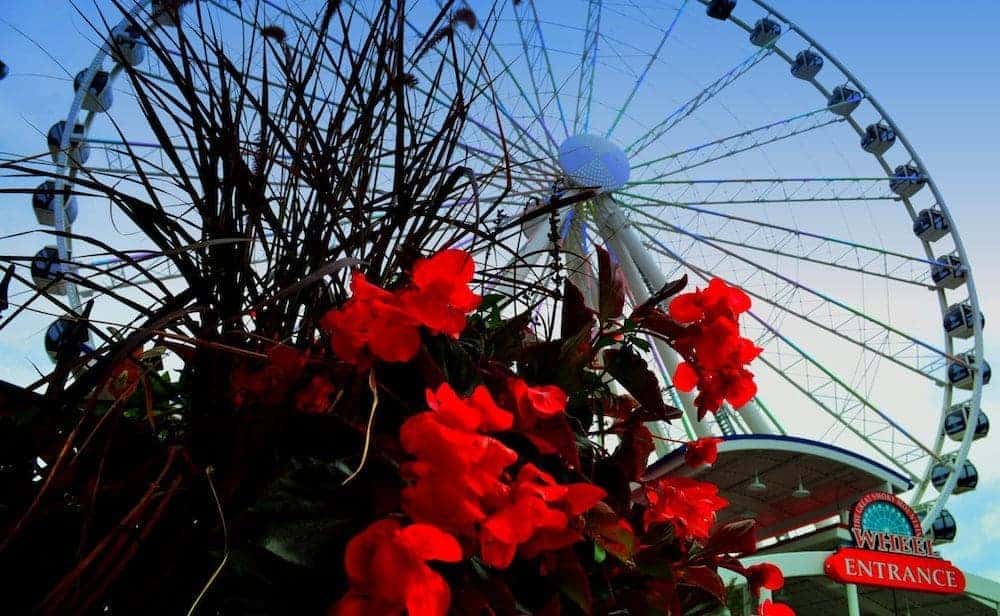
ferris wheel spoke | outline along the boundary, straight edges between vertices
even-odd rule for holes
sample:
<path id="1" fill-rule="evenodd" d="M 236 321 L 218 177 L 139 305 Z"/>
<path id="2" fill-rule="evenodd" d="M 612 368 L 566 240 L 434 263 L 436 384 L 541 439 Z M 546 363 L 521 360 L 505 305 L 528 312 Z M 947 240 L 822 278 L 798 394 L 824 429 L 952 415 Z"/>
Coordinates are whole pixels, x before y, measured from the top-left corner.
<path id="1" fill-rule="evenodd" d="M 577 94 L 573 124 L 573 134 L 587 133 L 589 128 L 595 78 L 598 48 L 602 36 L 600 26 L 603 0 L 588 0 L 587 17 L 584 36 L 584 46 L 579 64 L 580 72 L 578 79 Z"/>
<path id="2" fill-rule="evenodd" d="M 657 165 L 658 174 L 646 179 L 657 180 L 708 164 L 767 146 L 783 140 L 846 121 L 846 118 L 834 115 L 825 107 L 793 116 L 718 139 L 664 156 L 631 165 L 633 171 Z"/>
<path id="3" fill-rule="evenodd" d="M 703 237 L 712 241 L 758 250 L 841 269 L 860 272 L 918 286 L 931 288 L 930 269 L 936 262 L 923 257 L 908 255 L 852 241 L 716 211 L 654 199 L 630 193 L 618 193 L 637 201 L 628 205 L 631 209 L 656 210 L 671 207 L 690 212 L 695 225 L 687 224 Z M 708 223 L 706 219 L 721 219 L 715 224 Z M 663 227 L 663 223 L 658 220 L 653 225 Z M 705 232 L 697 231 L 702 228 L 711 230 Z"/>
<path id="4" fill-rule="evenodd" d="M 931 345 L 840 301 L 800 283 L 751 259 L 745 257 L 697 234 L 670 224 L 670 231 L 709 247 L 727 259 L 735 260 L 749 266 L 748 272 L 734 280 L 731 276 L 725 276 L 777 310 L 795 316 L 867 351 L 885 358 L 933 382 L 944 385 L 944 379 L 937 374 L 944 370 L 952 357 Z M 646 230 L 645 223 L 634 228 L 647 239 L 649 248 L 662 253 L 666 248 L 663 243 Z M 795 293 L 786 293 L 787 297 L 774 292 L 775 288 L 795 289 Z M 652 220 L 657 220 L 642 210 L 633 210 Z M 809 301 L 801 297 L 798 290 L 813 298 Z M 765 288 L 768 292 L 756 292 L 754 288 Z"/>
<path id="5" fill-rule="evenodd" d="M 889 190 L 887 177 L 831 177 L 827 178 L 755 178 L 733 179 L 669 180 L 639 180 L 627 183 L 625 189 L 646 186 L 654 187 L 657 191 L 656 197 L 676 203 L 695 206 L 706 205 L 781 203 L 861 202 L 870 201 L 898 201 L 899 197 Z"/>
<path id="6" fill-rule="evenodd" d="M 650 145 L 656 142 L 667 132 L 692 114 L 703 105 L 711 100 L 728 86 L 735 82 L 742 76 L 772 53 L 772 49 L 768 47 L 756 51 L 710 84 L 693 97 L 681 105 L 661 121 L 624 148 L 629 156 L 634 158 Z"/>
<path id="7" fill-rule="evenodd" d="M 569 130 L 564 109 L 559 95 L 559 91 L 553 71 L 551 62 L 534 0 L 530 0 L 526 2 L 514 3 L 514 10 L 524 52 L 524 56 L 529 66 L 529 73 L 534 91 L 538 109 L 541 113 L 548 106 L 542 104 L 540 95 L 541 89 L 536 80 L 536 75 L 545 74 L 552 89 L 554 101 L 558 110 L 560 120 L 565 136 L 569 137 Z M 530 23 L 525 24 L 524 14 L 529 8 L 531 13 Z M 539 66 L 541 60 L 545 67 Z M 539 117 L 543 118 L 540 112 Z"/>
<path id="8" fill-rule="evenodd" d="M 625 115 L 635 96 L 642 86 L 649 71 L 657 61 L 681 16 L 689 0 L 683 0 L 680 6 L 677 10 L 670 24 L 663 33 L 655 50 L 651 55 L 647 63 L 639 75 L 626 97 L 624 102 L 618 110 L 610 126 L 605 133 L 605 138 L 610 138 L 614 130 Z"/>
<path id="9" fill-rule="evenodd" d="M 932 449 L 914 437 L 864 396 L 760 316 L 753 310 L 750 315 L 767 334 L 768 340 L 763 343 L 771 346 L 770 351 L 757 359 L 807 397 L 853 434 L 861 439 L 914 482 L 921 480 L 909 467 L 935 455 Z M 656 251 L 696 273 L 706 281 L 718 273 L 694 265 L 662 243 L 647 235 L 654 241 Z M 770 357 L 776 357 L 778 361 L 772 361 Z"/>

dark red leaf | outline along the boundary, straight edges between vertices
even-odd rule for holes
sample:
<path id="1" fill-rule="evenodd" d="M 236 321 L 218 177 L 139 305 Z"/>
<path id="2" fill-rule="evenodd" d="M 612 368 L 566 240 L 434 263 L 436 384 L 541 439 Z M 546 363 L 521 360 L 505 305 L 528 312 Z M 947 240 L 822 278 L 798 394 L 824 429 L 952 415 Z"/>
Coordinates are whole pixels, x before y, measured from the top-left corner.
<path id="1" fill-rule="evenodd" d="M 644 410 L 651 413 L 659 420 L 670 420 L 680 417 L 680 411 L 665 404 L 661 392 L 659 383 L 643 358 L 635 352 L 627 349 L 606 349 L 603 354 L 604 363 L 609 373 L 637 400 Z"/>
<path id="2" fill-rule="evenodd" d="M 571 281 L 566 280 L 562 301 L 562 338 L 571 338 L 585 330 L 588 336 L 595 322 L 594 311 L 587 306 L 583 294 Z"/>
<path id="3" fill-rule="evenodd" d="M 756 539 L 755 534 L 756 520 L 746 519 L 726 523 L 715 530 L 703 547 L 702 554 L 711 555 L 734 553 L 745 554 L 753 553 L 756 549 Z"/>
<path id="4" fill-rule="evenodd" d="M 630 481 L 636 481 L 643 476 L 648 465 L 649 456 L 655 449 L 652 433 L 640 421 L 630 420 L 621 424 L 616 432 L 620 434 L 621 441 L 614 453 L 613 458 L 623 469 Z"/>
<path id="5" fill-rule="evenodd" d="M 561 592 L 581 609 L 585 614 L 590 614 L 592 606 L 592 596 L 587 574 L 579 559 L 572 550 L 564 550 L 558 554 L 558 561 L 552 575 Z"/>
<path id="6" fill-rule="evenodd" d="M 658 308 L 653 308 L 641 314 L 641 318 L 636 319 L 640 328 L 668 341 L 676 340 L 686 332 L 687 328 L 673 320 L 666 312 Z"/>
<path id="7" fill-rule="evenodd" d="M 657 306 L 666 299 L 678 293 L 687 286 L 687 274 L 678 279 L 667 283 L 663 287 L 635 309 L 632 314 L 632 318 L 637 318 L 644 313 Z"/>
<path id="8" fill-rule="evenodd" d="M 572 468 L 576 469 L 580 467 L 579 453 L 577 447 L 575 434 L 570 426 L 564 413 L 550 419 L 538 421 L 529 433 L 524 434 L 543 454 L 557 454 Z"/>
<path id="9" fill-rule="evenodd" d="M 606 250 L 599 246 L 596 248 L 598 256 L 599 290 L 599 315 L 602 321 L 606 321 L 619 318 L 622 314 L 624 306 L 626 282 L 622 271 L 618 264 L 612 262 L 610 255 Z"/>
<path id="10" fill-rule="evenodd" d="M 678 585 L 685 585 L 701 589 L 709 593 L 717 599 L 721 603 L 725 603 L 726 595 L 726 590 L 721 578 L 715 570 L 709 567 L 703 566 L 688 566 L 681 569 L 678 581 Z"/>

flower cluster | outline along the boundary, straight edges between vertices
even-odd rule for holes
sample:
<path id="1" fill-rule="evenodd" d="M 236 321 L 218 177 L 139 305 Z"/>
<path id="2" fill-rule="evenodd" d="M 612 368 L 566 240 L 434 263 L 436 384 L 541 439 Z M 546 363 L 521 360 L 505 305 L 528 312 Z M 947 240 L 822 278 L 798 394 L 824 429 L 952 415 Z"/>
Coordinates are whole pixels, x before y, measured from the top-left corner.
<path id="1" fill-rule="evenodd" d="M 683 391 L 690 391 L 696 387 L 700 390 L 695 402 L 701 416 L 708 412 L 716 412 L 726 400 L 736 409 L 750 401 L 756 394 L 757 388 L 752 375 L 744 366 L 754 360 L 763 351 L 750 340 L 740 335 L 738 316 L 750 309 L 750 298 L 742 290 L 728 285 L 720 279 L 712 279 L 706 289 L 679 295 L 672 300 L 669 306 L 669 314 L 676 322 L 687 325 L 685 332 L 674 341 L 674 347 L 685 360 L 677 369 L 673 378 L 675 387 Z"/>
<path id="2" fill-rule="evenodd" d="M 433 334 L 442 334 L 457 338 L 465 327 L 467 314 L 479 305 L 481 298 L 469 289 L 468 284 L 474 276 L 474 263 L 468 252 L 449 248 L 429 258 L 417 260 L 413 267 L 410 285 L 397 291 L 389 291 L 372 284 L 359 272 L 354 272 L 351 281 L 352 297 L 341 308 L 328 311 L 321 320 L 320 327 L 329 337 L 333 351 L 342 360 L 363 368 L 370 364 L 373 358 L 387 362 L 408 362 L 417 354 L 421 343 L 420 328 L 424 327 Z"/>
<path id="3" fill-rule="evenodd" d="M 398 432 L 399 473 L 406 484 L 399 495 L 399 512 L 373 523 L 349 541 L 344 561 L 350 588 L 331 611 L 338 616 L 377 615 L 444 616 L 451 608 L 452 586 L 430 561 L 457 563 L 474 556 L 498 577 L 519 570 L 511 564 L 540 557 L 539 574 L 584 572 L 577 552 L 566 549 L 588 538 L 594 542 L 596 565 L 609 555 L 630 566 L 651 555 L 655 543 L 643 544 L 645 535 L 659 536 L 664 524 L 672 529 L 681 554 L 697 554 L 701 562 L 733 567 L 733 559 L 713 561 L 716 555 L 742 552 L 754 548 L 753 534 L 730 529 L 721 541 L 712 534 L 718 511 L 728 504 L 715 485 L 682 476 L 641 481 L 655 437 L 644 424 L 664 416 L 655 410 L 659 393 L 642 389 L 650 379 L 628 379 L 642 362 L 620 361 L 615 370 L 642 394 L 637 398 L 619 396 L 600 410 L 616 420 L 612 431 L 621 438 L 620 451 L 602 461 L 620 465 L 623 475 L 614 498 L 604 488 L 586 481 L 560 483 L 557 473 L 596 467 L 593 452 L 582 466 L 578 431 L 569 420 L 567 391 L 553 384 L 530 383 L 499 363 L 491 366 L 466 396 L 441 379 L 424 391 L 425 408 L 404 418 Z M 468 287 L 474 272 L 470 255 L 457 250 L 447 250 L 415 263 L 408 284 L 397 290 L 385 290 L 355 272 L 351 282 L 352 296 L 341 308 L 329 311 L 320 322 L 336 357 L 363 370 L 378 362 L 409 362 L 424 367 L 434 357 L 421 351 L 422 331 L 457 338 L 465 331 L 467 316 L 481 301 Z M 700 388 L 698 403 L 703 410 L 716 410 L 724 399 L 738 406 L 754 395 L 752 376 L 742 367 L 760 351 L 740 335 L 736 317 L 749 308 L 749 297 L 715 279 L 706 290 L 676 297 L 670 308 L 671 319 L 661 311 L 663 330 L 685 359 L 675 378 L 679 388 Z M 302 384 L 294 398 L 299 411 L 325 413 L 334 395 L 344 394 L 324 376 L 306 373 L 306 357 L 277 348 L 254 391 L 267 396 L 263 388 L 296 379 Z M 636 580 L 645 590 L 645 598 L 676 615 L 682 609 L 674 577 Z M 708 437 L 684 444 L 686 465 L 695 468 L 715 463 L 721 439 Z M 768 564 L 745 569 L 751 590 L 781 587 L 780 572 Z M 762 614 L 785 614 L 783 605 L 770 603 L 761 606 Z M 714 543 L 715 552 L 688 551 L 687 545 Z M 687 564 L 680 560 L 668 566 L 683 581 Z M 460 613 L 480 613 L 489 603 L 461 606 Z M 609 569 L 608 576 L 631 576 L 629 567 Z M 589 614 L 589 590 L 575 594 Z M 478 601 L 464 587 L 459 603 Z M 639 480 L 642 487 L 632 494 L 627 480 Z M 642 529 L 628 522 L 641 513 Z M 538 379 L 538 368 L 523 371 Z"/>
<path id="4" fill-rule="evenodd" d="M 607 495 L 604 490 L 590 483 L 557 484 L 552 476 L 528 462 L 520 469 L 509 490 L 506 502 L 483 523 L 480 536 L 481 552 L 484 562 L 496 568 L 504 568 L 510 565 L 518 551 L 525 558 L 531 558 L 541 553 L 565 548 L 583 539 L 578 529 L 571 527 L 572 523 Z"/>
<path id="5" fill-rule="evenodd" d="M 453 534 L 478 542 L 484 562 L 497 568 L 508 567 L 520 547 L 526 557 L 568 546 L 582 538 L 579 532 L 570 527 L 575 520 L 604 497 L 605 491 L 589 483 L 561 484 L 529 462 L 524 464 L 512 480 L 506 471 L 519 460 L 516 452 L 486 433 L 509 430 L 513 424 L 513 415 L 497 406 L 485 386 L 478 386 L 468 398 L 460 398 L 449 385 L 443 384 L 436 390 L 427 392 L 429 411 L 412 416 L 402 426 L 400 435 L 403 448 L 416 459 L 404 465 L 404 474 L 413 481 L 403 492 L 404 510 L 412 519 L 432 524 Z M 565 394 L 556 388 L 546 389 L 542 399 L 536 400 L 542 405 L 565 406 Z"/>
<path id="6" fill-rule="evenodd" d="M 718 487 L 713 484 L 699 481 L 686 477 L 673 477 L 667 476 L 645 484 L 643 490 L 647 505 L 643 518 L 643 523 L 647 528 L 656 523 L 668 523 L 673 527 L 675 536 L 682 539 L 691 539 L 704 540 L 708 538 L 710 529 L 715 523 L 717 512 L 728 505 L 728 501 L 718 495 Z"/>
<path id="7" fill-rule="evenodd" d="M 512 425 L 513 415 L 498 407 L 485 387 L 477 387 L 469 398 L 461 399 L 448 384 L 443 384 L 435 391 L 427 390 L 427 402 L 431 410 L 411 417 L 401 426 L 400 437 L 402 447 L 416 459 L 403 465 L 403 474 L 413 482 L 403 492 L 403 509 L 412 519 L 429 522 L 458 536 L 475 536 L 477 525 L 486 518 L 486 511 L 499 505 L 509 489 L 502 479 L 505 469 L 517 461 L 517 454 L 498 440 L 483 433 L 508 429 Z"/>

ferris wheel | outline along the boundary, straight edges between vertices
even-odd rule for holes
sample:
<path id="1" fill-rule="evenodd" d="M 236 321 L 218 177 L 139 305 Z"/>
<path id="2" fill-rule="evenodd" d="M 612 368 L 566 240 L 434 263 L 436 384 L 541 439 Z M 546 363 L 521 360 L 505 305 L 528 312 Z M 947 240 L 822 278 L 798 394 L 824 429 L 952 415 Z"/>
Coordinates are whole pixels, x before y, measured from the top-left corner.
<path id="1" fill-rule="evenodd" d="M 471 3 L 479 28 L 457 29 L 454 43 L 483 62 L 486 84 L 469 96 L 467 123 L 459 146 L 467 166 L 477 172 L 509 164 L 512 174 L 491 176 L 479 187 L 484 199 L 503 199 L 509 219 L 575 194 L 584 196 L 556 210 L 556 233 L 547 217 L 528 220 L 504 236 L 520 256 L 506 266 L 515 274 L 497 285 L 511 287 L 550 275 L 541 263 L 554 241 L 565 252 L 570 276 L 587 291 L 595 246 L 605 246 L 623 268 L 634 303 L 643 301 L 670 280 L 686 273 L 697 287 L 716 276 L 743 288 L 755 301 L 744 327 L 765 351 L 756 365 L 760 396 L 740 409 L 725 408 L 713 418 L 699 421 L 692 396 L 664 387 L 685 417 L 665 432 L 680 439 L 715 434 L 792 434 L 850 448 L 892 469 L 913 483 L 908 497 L 941 542 L 954 537 L 954 522 L 943 506 L 949 497 L 975 488 L 978 474 L 968 454 L 990 428 L 979 402 L 991 371 L 983 355 L 983 320 L 969 260 L 943 195 L 903 132 L 869 90 L 834 55 L 778 10 L 761 0 L 579 1 L 550 3 L 516 0 Z M 143 36 L 153 28 L 187 28 L 183 15 L 169 13 L 156 1 L 138 3 L 77 76 L 68 112 L 47 134 L 58 179 L 40 185 L 33 200 L 39 223 L 66 232 L 84 212 L 66 190 L 82 168 L 127 176 L 130 170 L 119 161 L 122 148 L 156 151 L 158 143 L 140 128 L 126 140 L 113 136 L 103 118 L 128 98 L 112 92 L 125 64 L 166 82 L 144 54 Z M 32 266 L 36 284 L 63 295 L 74 310 L 81 310 L 81 289 L 65 274 L 75 267 L 68 238 L 58 234 L 55 245 L 41 248 Z M 249 25 L 247 3 L 201 0 L 199 7 L 236 29 Z M 255 3 L 274 22 L 308 30 L 307 10 L 270 0 Z M 679 360 L 668 346 L 651 339 L 651 359 L 666 387 Z M 445 4 L 415 3 L 405 23 L 408 35 L 420 35 L 425 17 Z M 54 353 L 70 321 L 58 320 L 46 332 L 46 346 Z M 372 10 L 362 1 L 342 3 L 362 23 Z M 415 81 L 435 79 L 414 63 Z"/>

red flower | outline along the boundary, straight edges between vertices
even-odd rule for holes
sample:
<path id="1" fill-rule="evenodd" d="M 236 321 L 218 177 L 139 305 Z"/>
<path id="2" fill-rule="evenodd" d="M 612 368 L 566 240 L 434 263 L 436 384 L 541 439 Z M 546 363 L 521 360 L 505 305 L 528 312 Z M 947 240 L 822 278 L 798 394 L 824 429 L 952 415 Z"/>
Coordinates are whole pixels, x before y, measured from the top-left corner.
<path id="1" fill-rule="evenodd" d="M 415 356 L 420 346 L 419 325 L 399 305 L 398 299 L 391 293 L 368 282 L 360 272 L 354 272 L 351 280 L 352 298 L 341 308 L 327 312 L 320 321 L 320 328 L 329 335 L 333 351 L 343 360 L 361 367 L 366 367 L 372 357 L 388 362 L 407 362 Z"/>
<path id="2" fill-rule="evenodd" d="M 474 263 L 469 253 L 456 249 L 446 249 L 429 258 L 416 260 L 412 274 L 412 288 L 402 294 L 401 301 L 407 312 L 432 332 L 457 338 L 465 328 L 467 314 L 479 306 L 481 297 L 472 292 L 468 286 L 474 275 Z"/>
<path id="3" fill-rule="evenodd" d="M 558 454 L 572 467 L 578 467 L 580 462 L 574 433 L 565 416 L 565 411 L 568 398 L 563 390 L 553 385 L 530 386 L 520 378 L 510 378 L 508 382 L 508 389 L 513 397 L 516 410 L 516 428 L 544 454 Z"/>
<path id="4" fill-rule="evenodd" d="M 406 609 L 408 616 L 445 616 L 450 605 L 450 588 L 444 579 L 426 564 L 430 560 L 457 562 L 462 559 L 461 547 L 455 538 L 433 526 L 425 524 L 413 524 L 404 528 L 396 520 L 384 519 L 376 522 L 350 540 L 345 551 L 345 567 L 351 586 L 347 594 L 334 606 L 333 613 L 339 616 L 399 615 Z"/>
<path id="5" fill-rule="evenodd" d="M 442 384 L 437 390 L 425 392 L 430 410 L 407 419 L 400 431 L 401 446 L 417 460 L 403 465 L 403 472 L 414 482 L 403 490 L 404 511 L 415 520 L 433 523 L 458 535 L 475 536 L 475 524 L 485 519 L 488 509 L 498 506 L 506 498 L 509 488 L 502 480 L 505 469 L 517 461 L 517 454 L 494 438 L 485 435 L 480 432 L 508 429 L 513 422 L 512 414 L 498 407 L 484 386 L 477 387 L 469 398 L 460 398 L 448 384 Z"/>
<path id="6" fill-rule="evenodd" d="M 437 413 L 438 419 L 448 425 L 468 430 L 501 431 L 510 429 L 513 424 L 513 414 L 497 406 L 486 386 L 477 386 L 469 398 L 461 399 L 447 383 L 443 383 L 436 391 L 426 390 L 427 405 Z"/>
<path id="7" fill-rule="evenodd" d="M 519 550 L 525 559 L 531 558 L 541 553 L 564 548 L 582 539 L 582 534 L 570 524 L 606 497 L 606 491 L 590 483 L 558 484 L 553 477 L 529 462 L 521 468 L 512 486 L 509 503 L 483 522 L 480 534 L 481 555 L 485 563 L 497 568 L 507 568 Z"/>
<path id="8" fill-rule="evenodd" d="M 718 511 L 728 505 L 728 501 L 718 495 L 718 489 L 716 485 L 684 477 L 663 477 L 645 486 L 643 491 L 648 505 L 642 521 L 647 529 L 654 523 L 669 523 L 673 526 L 675 534 L 678 538 L 704 540 L 708 538 L 710 529 L 714 525 Z"/>
<path id="9" fill-rule="evenodd" d="M 240 407 L 249 397 L 254 402 L 266 405 L 278 404 L 283 401 L 289 389 L 301 376 L 307 362 L 307 356 L 292 347 L 278 344 L 268 350 L 268 362 L 263 368 L 256 370 L 238 368 L 232 373 L 231 382 L 235 403 Z"/>
<path id="10" fill-rule="evenodd" d="M 718 456 L 717 448 L 722 439 L 715 437 L 704 437 L 687 443 L 685 454 L 685 463 L 691 467 L 697 467 L 714 464 Z"/>
<path id="11" fill-rule="evenodd" d="M 735 316 L 749 310 L 751 303 L 749 296 L 739 288 L 729 286 L 721 279 L 713 278 L 706 289 L 678 295 L 671 302 L 668 308 L 671 317 L 676 321 L 682 323 L 695 322 L 721 314 L 727 314 Z"/>
<path id="12" fill-rule="evenodd" d="M 331 399 L 335 391 L 334 385 L 326 378 L 318 375 L 312 377 L 308 384 L 297 393 L 295 402 L 297 411 L 306 413 L 319 414 L 327 412 L 331 405 Z"/>
<path id="13" fill-rule="evenodd" d="M 418 353 L 421 341 L 419 329 L 421 324 L 433 333 L 458 337 L 466 326 L 466 315 L 479 305 L 481 298 L 467 287 L 474 274 L 474 264 L 470 255 L 464 251 L 451 249 L 442 251 L 427 259 L 418 259 L 414 266 L 410 286 L 400 291 L 391 292 L 369 283 L 361 272 L 354 272 L 351 281 L 352 297 L 340 308 L 327 312 L 320 321 L 320 328 L 329 335 L 334 352 L 344 361 L 365 369 L 373 358 L 388 362 L 408 362 Z"/>
<path id="14" fill-rule="evenodd" d="M 558 387 L 553 385 L 541 386 L 529 386 L 524 380 L 517 378 L 508 380 L 508 386 L 516 401 L 519 426 L 530 428 L 538 421 L 554 417 L 564 413 L 568 399 L 566 393 Z"/>
<path id="15" fill-rule="evenodd" d="M 795 612 L 788 605 L 780 603 L 775 603 L 768 599 L 761 604 L 759 611 L 760 616 L 795 616 Z"/>
<path id="16" fill-rule="evenodd" d="M 762 587 L 772 591 L 780 589 L 784 583 L 784 577 L 780 569 L 776 566 L 770 563 L 760 563 L 747 568 L 746 574 L 747 584 L 754 596 L 758 596 Z"/>
<path id="17" fill-rule="evenodd" d="M 737 409 L 750 401 L 757 391 L 752 374 L 743 367 L 754 360 L 763 350 L 748 339 L 739 335 L 738 315 L 750 308 L 750 300 L 746 294 L 718 279 L 713 279 L 706 290 L 680 295 L 669 305 L 671 316 L 677 321 L 690 323 L 672 343 L 685 362 L 679 365 L 673 377 L 674 384 L 680 391 L 691 391 L 696 387 L 700 390 L 695 402 L 701 418 L 706 412 L 716 412 L 726 400 Z"/>
<path id="18" fill-rule="evenodd" d="M 114 399 L 119 400 L 129 398 L 135 391 L 139 383 L 142 373 L 138 363 L 139 353 L 135 353 L 132 358 L 128 358 L 116 364 L 112 370 L 106 386 L 108 392 Z"/>

